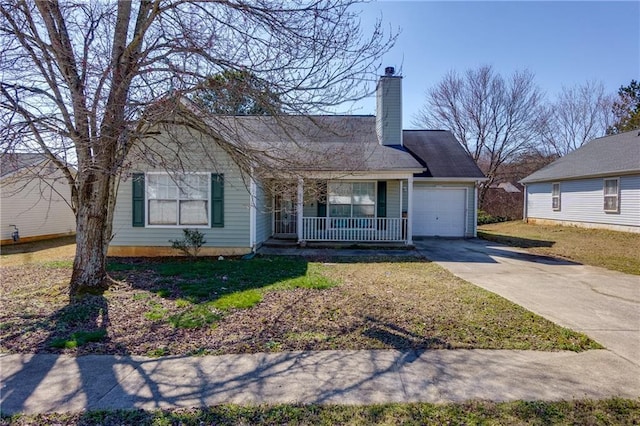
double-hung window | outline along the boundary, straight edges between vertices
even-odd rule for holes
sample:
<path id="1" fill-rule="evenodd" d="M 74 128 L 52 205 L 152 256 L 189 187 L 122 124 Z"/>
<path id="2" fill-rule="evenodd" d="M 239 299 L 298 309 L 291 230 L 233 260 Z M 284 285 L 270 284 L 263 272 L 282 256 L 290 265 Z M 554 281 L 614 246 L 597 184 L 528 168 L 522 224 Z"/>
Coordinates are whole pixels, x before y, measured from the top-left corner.
<path id="1" fill-rule="evenodd" d="M 209 226 L 210 212 L 210 175 L 200 173 L 184 174 L 148 173 L 147 178 L 148 224 L 163 226 Z"/>
<path id="2" fill-rule="evenodd" d="M 619 213 L 619 178 L 612 178 L 610 179 L 604 179 L 603 191 L 604 193 L 604 211 L 610 213 Z"/>
<path id="3" fill-rule="evenodd" d="M 346 218 L 375 218 L 376 211 L 376 187 L 375 182 L 329 182 L 327 190 L 328 194 L 328 214 L 330 218 L 345 218 L 345 220 L 331 220 L 332 227 L 369 227 L 373 226 L 373 221 L 368 221 L 346 220 Z"/>
<path id="4" fill-rule="evenodd" d="M 560 183 L 552 183 L 552 209 L 555 211 L 560 211 L 561 209 L 561 200 Z"/>

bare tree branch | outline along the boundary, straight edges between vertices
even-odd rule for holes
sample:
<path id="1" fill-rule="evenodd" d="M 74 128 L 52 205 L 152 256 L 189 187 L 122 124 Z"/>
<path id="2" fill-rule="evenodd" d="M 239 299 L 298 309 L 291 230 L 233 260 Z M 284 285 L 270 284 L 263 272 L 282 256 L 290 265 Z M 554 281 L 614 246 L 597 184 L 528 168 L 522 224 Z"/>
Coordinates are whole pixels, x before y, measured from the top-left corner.
<path id="1" fill-rule="evenodd" d="M 395 41 L 395 35 L 383 36 L 379 21 L 368 35 L 362 32 L 358 16 L 353 10 L 356 0 L 220 0 L 143 0 L 128 2 L 87 2 L 83 0 L 50 1 L 0 0 L 0 122 L 3 129 L 2 152 L 36 147 L 47 155 L 65 174 L 71 188 L 77 220 L 77 248 L 71 284 L 72 293 L 104 285 L 106 252 L 112 231 L 112 222 L 118 178 L 128 169 L 130 151 L 135 145 L 139 152 L 155 157 L 154 136 L 164 124 L 174 119 L 167 109 L 153 109 L 167 98 L 178 99 L 196 91 L 207 77 L 226 71 L 246 71 L 268 85 L 279 101 L 282 113 L 297 114 L 318 113 L 341 103 L 359 99 L 370 93 L 365 83 L 374 80 L 380 57 Z M 266 165 L 277 157 L 270 148 L 257 149 L 233 142 L 231 128 L 212 131 L 210 122 L 193 120 L 193 116 L 182 119 L 186 127 L 204 131 L 235 158 L 246 173 L 257 168 L 259 160 Z M 178 145 L 177 154 L 185 153 Z M 247 93 L 257 98 L 261 93 Z M 78 173 L 71 173 L 74 164 Z"/>

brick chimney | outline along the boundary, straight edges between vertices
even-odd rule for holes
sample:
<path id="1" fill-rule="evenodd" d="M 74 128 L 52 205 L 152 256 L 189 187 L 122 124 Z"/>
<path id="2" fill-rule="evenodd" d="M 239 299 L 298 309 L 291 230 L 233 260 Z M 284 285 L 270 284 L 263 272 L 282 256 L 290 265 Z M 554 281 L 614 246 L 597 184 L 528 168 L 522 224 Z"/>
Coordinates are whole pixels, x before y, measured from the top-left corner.
<path id="1" fill-rule="evenodd" d="M 376 93 L 377 110 L 376 115 L 376 129 L 378 140 L 381 145 L 403 145 L 402 138 L 402 76 L 396 76 L 394 67 L 385 67 L 385 75 L 381 76 L 377 84 Z"/>

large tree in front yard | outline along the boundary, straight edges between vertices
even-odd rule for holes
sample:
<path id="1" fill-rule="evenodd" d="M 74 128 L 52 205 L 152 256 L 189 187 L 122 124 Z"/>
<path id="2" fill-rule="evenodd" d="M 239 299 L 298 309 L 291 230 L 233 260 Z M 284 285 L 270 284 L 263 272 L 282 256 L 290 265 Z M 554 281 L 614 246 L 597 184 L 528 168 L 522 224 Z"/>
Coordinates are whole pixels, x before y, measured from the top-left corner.
<path id="1" fill-rule="evenodd" d="M 229 1 L 149 0 L 112 2 L 94 1 L 46 1 L 0 0 L 0 115 L 2 152 L 25 148 L 45 153 L 65 174 L 71 189 L 73 207 L 77 222 L 77 247 L 70 287 L 72 294 L 105 287 L 106 254 L 111 234 L 117 182 L 132 145 L 142 143 L 155 124 L 166 119 L 159 108 L 148 108 L 171 93 L 181 95 L 200 88 L 209 76 L 227 72 L 240 72 L 256 80 L 246 87 L 248 91 L 269 87 L 282 112 L 321 112 L 324 108 L 367 95 L 363 80 L 374 77 L 380 55 L 395 41 L 393 36 L 385 38 L 377 25 L 368 36 L 363 34 L 351 0 L 321 0 L 309 2 L 282 0 Z M 246 93 L 249 98 L 259 99 L 260 93 Z"/>

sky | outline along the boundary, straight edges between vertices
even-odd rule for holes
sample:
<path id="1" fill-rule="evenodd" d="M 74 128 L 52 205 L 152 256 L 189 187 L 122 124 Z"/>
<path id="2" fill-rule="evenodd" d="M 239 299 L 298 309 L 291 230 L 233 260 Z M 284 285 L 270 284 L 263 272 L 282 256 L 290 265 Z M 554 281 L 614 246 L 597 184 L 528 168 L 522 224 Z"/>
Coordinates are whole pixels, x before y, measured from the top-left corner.
<path id="1" fill-rule="evenodd" d="M 386 66 L 394 66 L 403 78 L 403 125 L 405 129 L 414 128 L 412 120 L 424 102 L 426 91 L 437 84 L 451 69 L 460 73 L 489 64 L 503 76 L 511 75 L 514 71 L 527 69 L 535 74 L 535 82 L 551 101 L 565 87 L 584 84 L 588 81 L 602 82 L 607 92 L 615 94 L 620 86 L 628 85 L 632 79 L 640 80 L 640 1 L 491 1 L 398 1 L 388 0 L 363 6 L 361 18 L 364 29 L 380 17 L 387 30 L 401 31 L 394 47 L 383 56 L 380 76 Z M 375 114 L 375 98 L 371 97 L 355 104 L 351 114 Z"/>

